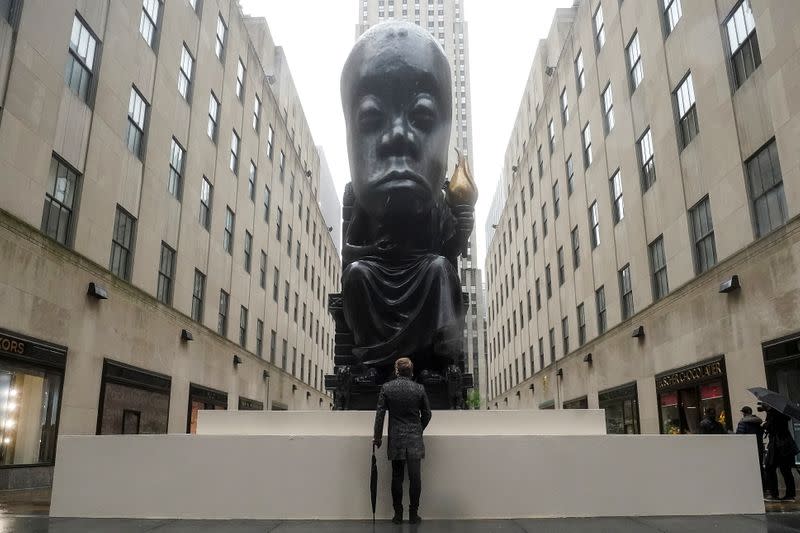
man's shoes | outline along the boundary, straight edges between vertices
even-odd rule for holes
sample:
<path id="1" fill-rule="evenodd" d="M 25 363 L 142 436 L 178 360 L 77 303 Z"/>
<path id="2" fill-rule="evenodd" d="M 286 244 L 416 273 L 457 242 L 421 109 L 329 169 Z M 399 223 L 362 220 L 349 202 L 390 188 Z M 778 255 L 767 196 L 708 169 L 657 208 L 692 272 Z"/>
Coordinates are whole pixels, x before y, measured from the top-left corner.
<path id="1" fill-rule="evenodd" d="M 397 511 L 397 509 L 391 521 L 395 524 L 401 524 L 403 520 L 403 515 L 402 510 Z"/>
<path id="2" fill-rule="evenodd" d="M 409 518 L 409 523 L 414 524 L 419 524 L 422 520 L 420 516 L 418 515 L 416 511 L 410 511 Z"/>
<path id="3" fill-rule="evenodd" d="M 796 497 L 797 496 L 791 495 L 787 495 L 781 498 L 780 497 L 780 501 L 795 501 Z"/>

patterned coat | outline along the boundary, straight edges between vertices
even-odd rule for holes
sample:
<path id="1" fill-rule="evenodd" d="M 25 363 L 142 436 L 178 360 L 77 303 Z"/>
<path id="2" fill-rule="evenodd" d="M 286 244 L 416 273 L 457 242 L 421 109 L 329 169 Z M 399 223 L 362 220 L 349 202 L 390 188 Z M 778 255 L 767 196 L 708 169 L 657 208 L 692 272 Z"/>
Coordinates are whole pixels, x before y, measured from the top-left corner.
<path id="1" fill-rule="evenodd" d="M 406 377 L 401 376 L 384 384 L 379 394 L 374 429 L 374 438 L 379 441 L 382 436 L 385 414 L 389 409 L 389 423 L 387 453 L 389 460 L 421 459 L 425 457 L 425 450 L 422 435 L 431 418 L 431 411 L 428 398 L 423 386 Z"/>

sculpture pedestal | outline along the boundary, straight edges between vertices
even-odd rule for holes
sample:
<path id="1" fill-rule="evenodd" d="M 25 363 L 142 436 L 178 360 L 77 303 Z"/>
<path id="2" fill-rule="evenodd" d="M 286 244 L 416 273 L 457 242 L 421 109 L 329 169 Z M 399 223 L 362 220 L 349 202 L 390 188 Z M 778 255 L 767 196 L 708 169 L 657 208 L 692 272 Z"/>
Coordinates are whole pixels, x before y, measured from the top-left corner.
<path id="1" fill-rule="evenodd" d="M 420 512 L 425 518 L 439 519 L 748 514 L 764 513 L 758 465 L 752 436 L 732 435 L 672 436 L 650 435 L 529 435 L 497 434 L 503 424 L 486 422 L 484 415 L 502 415 L 503 411 L 465 412 L 476 419 L 445 422 L 438 433 L 425 436 L 427 455 L 422 468 L 423 493 Z M 244 519 L 365 519 L 372 518 L 369 497 L 370 430 L 349 436 L 344 422 L 340 436 L 291 435 L 294 420 L 272 435 L 217 435 L 60 436 L 50 515 L 77 517 Z M 379 480 L 377 517 L 383 519 L 391 518 L 390 467 L 383 448 L 378 453 Z M 201 426 L 212 422 L 202 413 Z M 324 431 L 328 423 L 316 426 Z"/>

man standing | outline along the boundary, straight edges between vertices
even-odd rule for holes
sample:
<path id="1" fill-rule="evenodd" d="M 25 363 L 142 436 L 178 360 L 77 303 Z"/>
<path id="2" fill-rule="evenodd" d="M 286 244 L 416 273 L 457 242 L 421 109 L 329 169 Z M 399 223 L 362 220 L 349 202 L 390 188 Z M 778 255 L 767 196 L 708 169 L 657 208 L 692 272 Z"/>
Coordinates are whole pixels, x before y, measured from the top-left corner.
<path id="1" fill-rule="evenodd" d="M 797 495 L 792 471 L 795 461 L 795 457 L 800 451 L 791 434 L 789 427 L 790 418 L 769 406 L 765 406 L 767 413 L 764 428 L 769 439 L 765 461 L 765 471 L 766 481 L 772 500 L 778 500 L 793 501 Z M 786 490 L 784 498 L 779 498 L 777 472 L 779 469 L 784 479 Z"/>
<path id="2" fill-rule="evenodd" d="M 700 423 L 699 428 L 700 429 L 699 433 L 704 434 L 725 434 L 727 433 L 724 427 L 717 419 L 715 409 L 711 407 L 705 409 L 704 416 Z"/>
<path id="3" fill-rule="evenodd" d="M 395 379 L 384 384 L 379 394 L 376 413 L 373 444 L 379 448 L 381 444 L 385 414 L 389 410 L 389 424 L 387 452 L 388 458 L 392 463 L 392 496 L 394 512 L 393 523 L 398 524 L 402 522 L 403 511 L 402 504 L 402 490 L 404 471 L 407 467 L 410 487 L 409 492 L 410 505 L 409 510 L 409 522 L 416 524 L 421 521 L 418 512 L 421 489 L 421 461 L 425 456 L 423 433 L 431 418 L 431 411 L 427 395 L 423 386 L 413 381 L 413 365 L 410 359 L 405 357 L 395 360 Z"/>
<path id="4" fill-rule="evenodd" d="M 765 488 L 765 479 L 763 463 L 764 447 L 763 442 L 764 430 L 762 427 L 762 420 L 760 417 L 753 415 L 752 410 L 748 405 L 741 408 L 742 418 L 739 422 L 736 429 L 736 434 L 752 434 L 756 436 L 759 466 L 762 482 L 762 488 Z"/>

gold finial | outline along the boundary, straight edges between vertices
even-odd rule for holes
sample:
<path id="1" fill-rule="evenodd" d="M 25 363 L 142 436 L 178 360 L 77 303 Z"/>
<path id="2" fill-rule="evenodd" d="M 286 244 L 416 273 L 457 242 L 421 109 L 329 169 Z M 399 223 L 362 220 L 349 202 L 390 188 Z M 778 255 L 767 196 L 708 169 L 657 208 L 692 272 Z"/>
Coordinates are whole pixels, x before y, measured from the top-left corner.
<path id="1" fill-rule="evenodd" d="M 455 149 L 458 156 L 458 161 L 451 178 L 446 193 L 446 202 L 452 207 L 463 205 L 469 205 L 474 207 L 477 202 L 478 196 L 478 191 L 475 183 L 469 170 L 468 164 L 462 152 L 456 147 Z"/>

